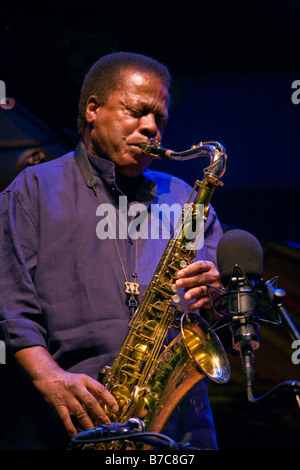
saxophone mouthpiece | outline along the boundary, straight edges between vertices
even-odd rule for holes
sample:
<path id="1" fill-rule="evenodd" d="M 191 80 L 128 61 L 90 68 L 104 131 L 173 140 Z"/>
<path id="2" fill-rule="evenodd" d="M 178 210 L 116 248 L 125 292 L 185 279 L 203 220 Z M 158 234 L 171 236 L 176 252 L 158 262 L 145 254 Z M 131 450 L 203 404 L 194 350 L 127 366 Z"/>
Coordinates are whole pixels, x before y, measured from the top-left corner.
<path id="1" fill-rule="evenodd" d="M 163 148 L 159 142 L 153 139 L 150 139 L 149 143 L 142 143 L 138 144 L 138 146 L 143 152 L 156 158 L 172 158 L 171 156 L 173 152 L 173 151 L 169 149 Z"/>

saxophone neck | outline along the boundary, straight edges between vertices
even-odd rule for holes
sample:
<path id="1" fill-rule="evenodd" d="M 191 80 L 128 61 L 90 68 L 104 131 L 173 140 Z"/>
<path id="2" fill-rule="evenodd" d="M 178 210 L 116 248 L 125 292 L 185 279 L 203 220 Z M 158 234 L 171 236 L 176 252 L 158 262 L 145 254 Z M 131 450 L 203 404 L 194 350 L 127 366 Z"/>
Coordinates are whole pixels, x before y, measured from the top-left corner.
<path id="1" fill-rule="evenodd" d="M 210 158 L 210 164 L 203 170 L 205 173 L 209 173 L 218 178 L 221 178 L 226 171 L 227 157 L 225 148 L 218 142 L 214 141 L 201 142 L 197 145 L 195 145 L 189 149 L 181 152 L 175 152 L 172 150 L 162 147 L 161 144 L 153 139 L 150 139 L 149 143 L 145 144 L 139 144 L 139 146 L 143 152 L 156 158 L 166 158 L 171 160 L 184 161 L 204 156 Z"/>

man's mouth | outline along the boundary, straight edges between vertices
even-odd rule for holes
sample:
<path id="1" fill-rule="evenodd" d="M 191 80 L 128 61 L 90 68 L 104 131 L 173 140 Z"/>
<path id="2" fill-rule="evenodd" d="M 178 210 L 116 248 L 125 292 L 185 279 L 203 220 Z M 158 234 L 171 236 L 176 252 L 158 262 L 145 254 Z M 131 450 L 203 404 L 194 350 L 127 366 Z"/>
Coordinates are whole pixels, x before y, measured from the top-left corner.
<path id="1" fill-rule="evenodd" d="M 132 148 L 134 154 L 140 158 L 143 156 L 149 155 L 148 154 L 142 150 L 147 147 L 147 143 L 143 142 L 135 142 L 133 143 L 128 143 L 127 145 L 131 148 Z"/>
<path id="2" fill-rule="evenodd" d="M 149 144 L 146 142 L 135 142 L 133 143 L 127 143 L 127 145 L 139 148 L 141 150 L 147 145 Z"/>

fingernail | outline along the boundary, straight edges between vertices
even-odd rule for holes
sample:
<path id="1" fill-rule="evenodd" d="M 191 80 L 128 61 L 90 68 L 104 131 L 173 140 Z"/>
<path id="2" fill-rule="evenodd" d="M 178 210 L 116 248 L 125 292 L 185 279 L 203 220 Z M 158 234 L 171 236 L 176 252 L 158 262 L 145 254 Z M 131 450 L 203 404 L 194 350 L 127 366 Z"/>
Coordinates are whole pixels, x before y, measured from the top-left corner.
<path id="1" fill-rule="evenodd" d="M 114 404 L 111 409 L 113 412 L 117 412 L 119 410 L 119 406 L 116 404 Z"/>
<path id="2" fill-rule="evenodd" d="M 184 297 L 186 301 L 192 300 L 190 299 L 192 298 L 191 294 L 187 293 L 185 293 Z"/>

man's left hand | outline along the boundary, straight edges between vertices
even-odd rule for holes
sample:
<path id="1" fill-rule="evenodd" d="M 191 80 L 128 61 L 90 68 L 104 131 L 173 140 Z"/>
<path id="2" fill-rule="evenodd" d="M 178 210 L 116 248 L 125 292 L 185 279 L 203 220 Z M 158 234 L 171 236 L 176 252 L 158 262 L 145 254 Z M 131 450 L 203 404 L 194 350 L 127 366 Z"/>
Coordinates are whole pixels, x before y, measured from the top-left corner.
<path id="1" fill-rule="evenodd" d="M 183 269 L 178 272 L 178 279 L 175 284 L 179 288 L 184 288 L 186 291 L 183 298 L 189 303 L 188 310 L 191 312 L 195 311 L 201 308 L 209 308 L 209 301 L 207 283 L 219 289 L 221 285 L 219 272 L 213 262 L 201 260 L 202 261 L 195 261 Z"/>

